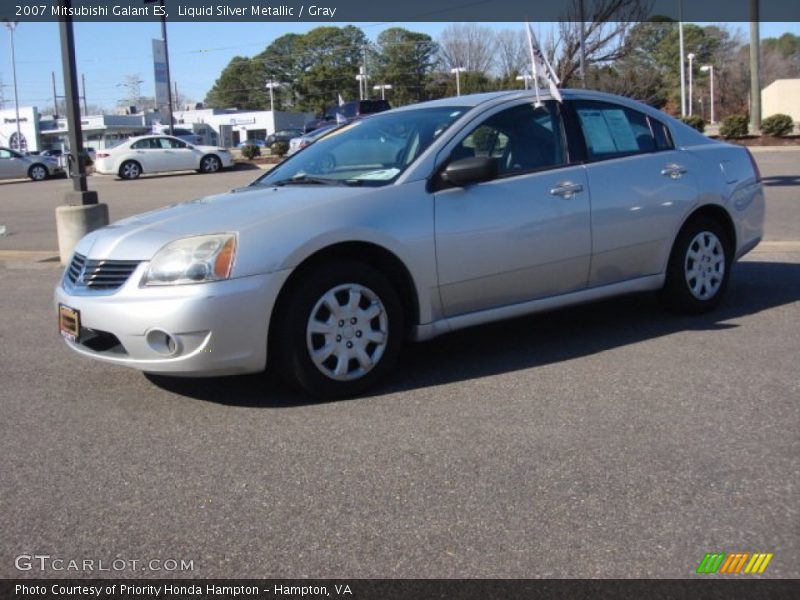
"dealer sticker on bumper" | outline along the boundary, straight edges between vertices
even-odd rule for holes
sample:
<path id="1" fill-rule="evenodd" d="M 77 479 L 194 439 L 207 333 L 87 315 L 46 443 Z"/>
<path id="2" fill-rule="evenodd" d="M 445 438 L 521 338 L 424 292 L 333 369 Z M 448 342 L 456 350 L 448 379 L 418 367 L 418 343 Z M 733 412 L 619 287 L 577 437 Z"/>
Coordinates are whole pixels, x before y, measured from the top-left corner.
<path id="1" fill-rule="evenodd" d="M 71 341 L 77 342 L 80 334 L 80 315 L 79 311 L 71 308 L 63 304 L 59 304 L 59 329 L 62 336 Z"/>

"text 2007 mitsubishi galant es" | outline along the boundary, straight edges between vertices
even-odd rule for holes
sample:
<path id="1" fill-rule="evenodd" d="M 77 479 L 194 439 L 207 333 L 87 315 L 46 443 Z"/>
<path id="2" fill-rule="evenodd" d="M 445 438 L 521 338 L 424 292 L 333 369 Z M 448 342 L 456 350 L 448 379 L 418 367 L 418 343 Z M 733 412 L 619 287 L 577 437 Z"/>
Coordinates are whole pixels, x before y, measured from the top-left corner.
<path id="1" fill-rule="evenodd" d="M 70 348 L 88 357 L 153 373 L 200 376 L 256 372 L 275 362 L 314 396 L 340 397 L 358 394 L 380 380 L 392 366 L 405 339 L 422 340 L 468 326 L 625 293 L 660 289 L 673 307 L 693 313 L 711 309 L 724 294 L 733 262 L 758 244 L 763 231 L 764 197 L 759 171 L 747 150 L 711 140 L 657 110 L 627 99 L 594 92 L 564 91 L 562 103 L 545 96 L 540 104 L 530 92 L 507 92 L 448 98 L 382 113 L 344 126 L 302 150 L 247 187 L 125 219 L 87 235 L 78 244 L 55 294 L 62 332 Z"/>

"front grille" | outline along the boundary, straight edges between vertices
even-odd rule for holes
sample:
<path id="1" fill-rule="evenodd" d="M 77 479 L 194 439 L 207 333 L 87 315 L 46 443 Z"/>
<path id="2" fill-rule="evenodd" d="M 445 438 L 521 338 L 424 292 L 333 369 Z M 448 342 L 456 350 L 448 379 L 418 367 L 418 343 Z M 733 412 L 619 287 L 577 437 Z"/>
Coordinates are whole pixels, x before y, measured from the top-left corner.
<path id="1" fill-rule="evenodd" d="M 114 290 L 119 288 L 127 281 L 141 261 L 99 260 L 88 259 L 79 253 L 75 253 L 66 273 L 67 280 L 75 287 L 83 287 L 96 290 Z"/>

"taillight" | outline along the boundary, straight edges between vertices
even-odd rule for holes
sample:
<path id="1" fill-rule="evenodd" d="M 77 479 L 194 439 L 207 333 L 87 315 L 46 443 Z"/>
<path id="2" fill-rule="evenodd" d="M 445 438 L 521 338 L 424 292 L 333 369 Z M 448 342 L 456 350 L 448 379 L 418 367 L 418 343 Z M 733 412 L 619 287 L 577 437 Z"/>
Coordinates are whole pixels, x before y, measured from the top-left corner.
<path id="1" fill-rule="evenodd" d="M 96 158 L 105 158 L 111 156 L 109 155 L 111 154 L 98 152 L 97 154 L 96 152 Z"/>
<path id="2" fill-rule="evenodd" d="M 760 170 L 752 152 L 746 148 L 745 149 L 752 165 L 756 179 L 757 184 L 758 183 L 762 182 L 762 176 Z"/>

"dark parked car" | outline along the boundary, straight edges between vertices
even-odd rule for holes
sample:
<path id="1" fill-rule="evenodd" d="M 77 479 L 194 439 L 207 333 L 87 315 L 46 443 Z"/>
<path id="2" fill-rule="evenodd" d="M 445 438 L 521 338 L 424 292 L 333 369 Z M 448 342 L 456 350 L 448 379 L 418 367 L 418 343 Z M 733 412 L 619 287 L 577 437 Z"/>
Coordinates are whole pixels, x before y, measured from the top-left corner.
<path id="1" fill-rule="evenodd" d="M 303 130 L 307 133 L 313 131 L 321 126 L 337 122 L 345 122 L 359 118 L 367 115 L 386 111 L 392 109 L 387 100 L 361 100 L 357 101 L 352 101 L 329 108 L 322 117 L 307 122 Z"/>
<path id="2" fill-rule="evenodd" d="M 290 140 L 303 134 L 302 130 L 295 128 L 280 130 L 267 136 L 265 143 L 267 147 L 271 146 L 274 142 L 279 141 L 290 142 Z"/>

